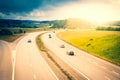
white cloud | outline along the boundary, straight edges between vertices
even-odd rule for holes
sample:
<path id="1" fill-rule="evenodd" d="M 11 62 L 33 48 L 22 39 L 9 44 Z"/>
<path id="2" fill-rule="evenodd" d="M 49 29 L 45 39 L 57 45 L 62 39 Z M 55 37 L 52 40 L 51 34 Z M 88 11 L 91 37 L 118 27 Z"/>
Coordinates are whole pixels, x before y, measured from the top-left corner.
<path id="1" fill-rule="evenodd" d="M 119 17 L 120 11 L 120 1 L 118 0 L 114 1 L 110 0 L 86 0 L 86 1 L 74 3 L 70 3 L 57 8 L 52 11 L 51 11 L 47 14 L 50 14 L 46 17 L 49 19 L 57 19 L 72 18 L 82 18 L 92 21 L 102 22 L 107 21 L 116 20 L 120 20 L 120 15 Z"/>
<path id="2" fill-rule="evenodd" d="M 2 16 L 8 18 L 6 17 L 18 19 L 22 19 L 39 20 L 51 20 L 58 19 L 75 18 L 79 18 L 88 19 L 86 20 L 101 22 L 115 20 L 120 20 L 120 0 L 82 0 L 82 1 L 80 0 L 79 2 L 69 3 L 63 5 L 58 7 L 48 6 L 47 9 L 48 7 L 47 11 L 45 10 L 38 9 L 34 10 L 31 12 L 27 14 L 28 13 L 23 13 L 26 15 L 14 14 L 12 13 L 8 16 L 4 14 L 0 13 L 0 17 L 2 14 Z M 50 11 L 49 9 L 50 7 Z"/>
<path id="3" fill-rule="evenodd" d="M 28 15 L 28 16 L 33 17 L 39 17 L 44 16 L 44 12 L 39 10 L 35 10 Z"/>
<path id="4" fill-rule="evenodd" d="M 0 12 L 0 18 L 4 18 L 6 15 Z"/>

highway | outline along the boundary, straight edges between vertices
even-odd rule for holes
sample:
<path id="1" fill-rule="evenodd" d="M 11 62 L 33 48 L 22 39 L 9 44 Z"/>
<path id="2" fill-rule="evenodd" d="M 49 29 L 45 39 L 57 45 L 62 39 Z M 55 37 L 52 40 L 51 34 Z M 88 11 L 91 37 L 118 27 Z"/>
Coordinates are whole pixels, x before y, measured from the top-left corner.
<path id="1" fill-rule="evenodd" d="M 8 43 L 4 41 L 1 41 L 0 39 L 0 80 L 12 80 L 12 56 L 11 58 L 12 55 L 10 47 Z"/>
<path id="2" fill-rule="evenodd" d="M 41 34 L 43 32 L 34 32 L 36 33 L 31 33 L 22 38 L 12 50 L 12 52 L 14 56 L 13 71 L 14 75 L 13 73 L 13 80 L 58 80 L 58 79 L 51 69 L 45 61 L 43 57 L 41 56 L 38 48 L 36 44 L 36 40 L 35 40 L 37 35 Z M 31 42 L 28 42 L 28 40 L 31 40 Z"/>
<path id="3" fill-rule="evenodd" d="M 57 37 L 56 38 L 56 34 L 52 32 L 48 33 L 47 33 L 43 35 L 42 34 L 42 39 L 46 47 L 54 53 L 54 55 L 58 56 L 61 59 L 66 63 L 72 68 L 76 71 L 81 75 L 82 75 L 88 80 L 120 80 L 120 67 L 111 63 L 96 57 L 91 55 L 86 52 L 79 49 L 61 40 Z M 75 52 L 75 56 L 70 56 L 65 53 L 70 50 L 71 50 Z M 63 43 L 65 46 L 65 48 L 60 48 L 60 47 Z M 52 38 L 49 38 L 48 35 L 51 34 Z"/>

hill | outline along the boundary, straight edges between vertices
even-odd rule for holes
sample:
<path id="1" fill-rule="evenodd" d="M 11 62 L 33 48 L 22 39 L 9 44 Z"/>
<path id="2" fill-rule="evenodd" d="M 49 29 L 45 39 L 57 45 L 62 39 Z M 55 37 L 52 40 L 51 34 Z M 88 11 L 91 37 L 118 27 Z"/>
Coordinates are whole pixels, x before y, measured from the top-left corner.
<path id="1" fill-rule="evenodd" d="M 67 19 L 67 22 L 65 27 L 68 28 L 74 29 L 76 28 L 79 29 L 77 28 L 82 29 L 91 29 L 92 28 L 92 24 L 89 22 L 81 19 L 73 18 L 69 18 L 71 19 Z"/>
<path id="2" fill-rule="evenodd" d="M 88 22 L 84 20 L 80 19 L 70 18 L 71 19 L 59 20 L 45 21 L 41 21 L 27 20 L 16 20 L 4 19 L 0 19 L 0 27 L 3 28 L 14 28 L 18 27 L 23 28 L 38 28 L 48 26 L 46 27 L 57 28 L 68 28 L 73 29 L 78 28 L 83 29 L 87 29 L 91 28 L 91 24 Z"/>

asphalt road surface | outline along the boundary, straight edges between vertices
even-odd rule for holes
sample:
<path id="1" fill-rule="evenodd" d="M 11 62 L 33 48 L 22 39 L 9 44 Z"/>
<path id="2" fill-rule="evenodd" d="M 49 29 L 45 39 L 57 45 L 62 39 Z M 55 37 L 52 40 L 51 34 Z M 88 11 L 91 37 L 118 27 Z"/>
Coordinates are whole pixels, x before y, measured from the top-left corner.
<path id="1" fill-rule="evenodd" d="M 26 36 L 20 40 L 18 44 L 16 46 L 12 51 L 13 52 L 15 61 L 13 65 L 14 71 L 13 70 L 14 74 L 14 80 L 58 80 L 58 78 L 56 76 L 45 61 L 43 57 L 41 56 L 38 48 L 36 44 L 35 39 L 38 34 L 41 34 L 37 32 L 34 33 L 31 33 Z M 31 42 L 28 42 L 28 40 L 31 40 Z"/>
<path id="2" fill-rule="evenodd" d="M 10 47 L 8 43 L 0 40 L 0 80 L 12 80 L 12 55 Z"/>
<path id="3" fill-rule="evenodd" d="M 79 49 L 68 44 L 56 37 L 56 34 L 52 32 L 48 33 L 47 33 L 42 36 L 42 39 L 47 48 L 53 52 L 54 52 L 54 54 L 58 56 L 60 58 L 76 71 L 81 75 L 82 75 L 88 80 L 120 80 L 120 67 L 113 64 L 109 62 L 103 60 L 91 55 L 86 52 Z M 70 56 L 65 53 L 70 50 L 71 50 L 75 52 L 75 56 Z M 60 48 L 60 47 L 63 43 L 65 46 L 65 48 Z M 50 37 L 47 35 L 51 34 L 52 38 L 48 38 Z"/>

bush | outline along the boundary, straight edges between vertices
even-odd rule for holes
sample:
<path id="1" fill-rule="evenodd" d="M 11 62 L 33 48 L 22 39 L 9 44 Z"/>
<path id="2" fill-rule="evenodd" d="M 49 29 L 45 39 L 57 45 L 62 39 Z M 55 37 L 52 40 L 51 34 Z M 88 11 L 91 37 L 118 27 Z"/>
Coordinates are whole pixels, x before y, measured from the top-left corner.
<path id="1" fill-rule="evenodd" d="M 3 29 L 0 31 L 0 35 L 13 35 L 12 31 L 11 31 L 8 29 Z"/>
<path id="2" fill-rule="evenodd" d="M 96 30 L 101 30 L 114 31 L 120 31 L 120 28 L 118 27 L 97 27 Z"/>

